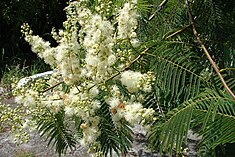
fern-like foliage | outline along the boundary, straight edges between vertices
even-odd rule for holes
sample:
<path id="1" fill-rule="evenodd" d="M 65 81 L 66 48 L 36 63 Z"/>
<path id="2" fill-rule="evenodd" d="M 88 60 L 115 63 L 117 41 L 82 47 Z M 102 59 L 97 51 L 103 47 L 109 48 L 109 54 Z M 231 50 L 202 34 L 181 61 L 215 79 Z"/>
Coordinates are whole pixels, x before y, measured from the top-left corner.
<path id="1" fill-rule="evenodd" d="M 149 146 L 153 149 L 172 154 L 175 153 L 180 153 L 182 144 L 187 142 L 187 135 L 190 128 L 196 127 L 202 139 L 198 146 L 202 156 L 208 156 L 211 152 L 215 152 L 216 148 L 230 143 L 234 143 L 234 124 L 234 111 L 235 101 L 229 96 L 220 79 L 212 68 L 193 34 L 191 27 L 190 28 L 187 12 L 184 6 L 185 1 L 169 1 L 166 5 L 155 17 L 152 21 L 144 20 L 155 11 L 157 7 L 162 1 L 159 0 L 155 3 L 153 8 L 149 9 L 150 13 L 146 13 L 146 18 L 142 20 L 140 33 L 140 37 L 149 42 L 144 46 L 152 49 L 142 57 L 140 67 L 143 71 L 147 69 L 153 71 L 156 77 L 152 93 L 146 96 L 145 107 L 154 107 L 159 116 L 152 128 L 149 134 Z M 234 1 L 227 0 L 225 1 L 218 0 L 214 1 L 210 0 L 203 0 L 201 1 L 190 1 L 190 4 L 197 29 L 206 46 L 210 52 L 213 59 L 222 70 L 221 72 L 226 82 L 230 88 L 234 92 L 235 83 L 234 78 L 234 51 L 231 45 L 234 32 L 229 24 L 234 23 Z M 221 34 L 228 34 L 223 38 Z"/>
<path id="2" fill-rule="evenodd" d="M 195 1 L 192 5 L 193 14 L 198 17 L 196 19 L 197 24 L 197 28 L 200 32 L 202 37 L 205 39 L 204 41 L 209 48 L 211 49 L 213 57 L 216 58 L 217 62 L 219 62 L 221 68 L 225 68 L 233 67 L 235 66 L 231 59 L 235 60 L 234 59 L 234 53 L 232 49 L 234 49 L 235 33 L 234 29 L 235 13 L 235 1 L 229 0 L 203 0 L 199 1 Z M 233 75 L 235 74 L 233 71 Z"/>
<path id="3" fill-rule="evenodd" d="M 189 99 L 195 96 L 200 93 L 203 89 L 209 85 L 208 78 L 203 74 L 203 70 L 205 65 L 205 61 L 199 59 L 196 53 L 192 52 L 188 47 L 172 43 L 164 42 L 159 42 L 162 44 L 153 49 L 150 55 L 143 58 L 150 69 L 154 72 L 156 76 L 155 89 L 157 92 L 156 94 L 159 98 L 159 102 L 164 109 L 165 110 L 169 110 L 174 108 L 184 101 Z"/>
<path id="4" fill-rule="evenodd" d="M 66 152 L 68 148 L 72 149 L 75 148 L 76 142 L 76 141 L 72 133 L 67 127 L 65 123 L 66 122 L 64 118 L 65 118 L 64 111 L 62 110 L 57 113 L 53 115 L 51 113 L 49 117 L 47 114 L 46 114 L 40 118 L 40 119 L 38 122 L 38 130 L 41 135 L 41 136 L 46 135 L 48 141 L 48 145 L 52 145 L 53 147 L 55 144 L 56 151 L 59 155 L 60 157 L 62 153 L 66 153 Z"/>
<path id="5" fill-rule="evenodd" d="M 182 109 L 176 109 L 169 112 L 166 116 L 161 119 L 158 120 L 154 125 L 148 136 L 151 148 L 160 150 L 161 154 L 163 152 L 168 152 L 172 154 L 174 149 L 177 153 L 181 152 L 181 148 L 183 140 L 185 140 L 187 136 L 188 129 L 190 128 L 190 123 L 192 115 L 193 109 L 190 105 L 186 107 L 182 107 Z"/>
<path id="6" fill-rule="evenodd" d="M 233 125 L 235 121 L 235 104 L 234 100 L 230 98 L 231 97 L 223 93 L 223 95 L 215 93 L 212 91 L 210 91 L 210 94 L 208 93 L 210 101 L 206 100 L 203 101 L 203 103 L 199 103 L 196 107 L 195 113 L 195 117 L 197 117 L 196 121 L 199 125 L 201 124 L 202 126 L 199 132 L 202 136 L 203 137 L 199 144 L 200 146 L 200 150 L 202 154 L 207 155 L 207 153 L 211 153 L 212 152 L 207 150 L 215 150 L 216 147 L 220 145 L 224 145 L 227 143 L 235 143 L 235 138 L 234 134 L 235 130 L 235 126 Z"/>
<path id="7" fill-rule="evenodd" d="M 98 111 L 101 118 L 99 126 L 101 132 L 99 137 L 98 138 L 98 142 L 99 140 L 101 146 L 101 150 L 105 156 L 110 155 L 108 156 L 112 156 L 114 152 L 119 156 L 123 155 L 123 154 L 127 154 L 128 150 L 131 148 L 131 144 L 133 140 L 133 136 L 132 135 L 133 133 L 131 129 L 130 130 L 130 126 L 126 121 L 122 120 L 121 121 L 120 123 L 115 124 L 112 119 L 110 113 L 108 104 L 107 104 L 104 102 L 103 102 L 101 107 L 99 111 Z M 120 154 L 121 151 L 122 154 Z"/>
<path id="8" fill-rule="evenodd" d="M 235 87 L 234 76 L 229 74 L 229 72 L 224 72 L 226 73 L 222 73 L 223 77 L 225 78 L 226 82 L 230 89 L 235 89 Z M 216 88 L 221 89 L 219 90 L 223 90 L 223 92 L 226 92 L 226 90 L 222 84 L 221 85 L 221 81 L 217 75 L 216 75 L 212 77 L 211 80 L 214 84 Z"/>
<path id="9" fill-rule="evenodd" d="M 205 91 L 185 102 L 177 108 L 168 112 L 166 116 L 158 121 L 154 126 L 151 131 L 149 135 L 150 145 L 154 148 L 158 147 L 161 152 L 168 152 L 172 155 L 173 150 L 177 153 L 181 152 L 182 143 L 187 141 L 187 134 L 190 127 L 197 126 L 201 126 L 199 133 L 203 137 L 200 143 L 202 150 L 206 151 L 215 149 L 215 147 L 221 144 L 230 143 L 234 143 L 235 141 L 234 133 L 235 129 L 235 125 L 230 125 L 235 123 L 235 104 L 234 100 L 229 97 L 225 95 L 221 95 L 214 91 L 215 90 L 207 89 Z"/>

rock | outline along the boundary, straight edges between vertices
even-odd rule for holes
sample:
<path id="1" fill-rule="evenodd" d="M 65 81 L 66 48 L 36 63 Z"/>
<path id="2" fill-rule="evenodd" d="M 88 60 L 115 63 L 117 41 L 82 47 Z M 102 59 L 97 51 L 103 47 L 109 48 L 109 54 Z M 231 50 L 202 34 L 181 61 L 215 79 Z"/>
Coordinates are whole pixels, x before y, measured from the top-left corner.
<path id="1" fill-rule="evenodd" d="M 194 141 L 199 141 L 203 138 L 200 136 L 198 136 L 200 135 L 194 132 L 192 132 L 194 131 L 190 129 L 188 132 L 188 139 Z"/>
<path id="2" fill-rule="evenodd" d="M 21 87 L 26 85 L 29 81 L 41 78 L 45 78 L 45 77 L 53 74 L 53 71 L 48 71 L 46 72 L 45 72 L 37 74 L 27 77 L 23 78 L 18 82 L 17 87 Z"/>
<path id="3" fill-rule="evenodd" d="M 1 87 L 0 88 L 0 96 L 4 94 L 7 90 L 5 88 Z"/>

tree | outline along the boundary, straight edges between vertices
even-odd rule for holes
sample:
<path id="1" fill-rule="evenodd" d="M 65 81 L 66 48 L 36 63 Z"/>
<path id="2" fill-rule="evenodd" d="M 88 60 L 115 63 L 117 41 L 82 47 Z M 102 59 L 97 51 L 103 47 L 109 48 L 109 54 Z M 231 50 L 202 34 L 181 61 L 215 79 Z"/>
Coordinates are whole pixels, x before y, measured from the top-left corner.
<path id="1" fill-rule="evenodd" d="M 183 1 L 154 1 L 149 0 L 129 1 L 90 1 L 78 1 L 70 2 L 68 7 L 66 7 L 67 19 L 64 23 L 64 30 L 57 31 L 53 28 L 52 35 L 58 44 L 55 48 L 38 36 L 34 36 L 28 24 L 23 25 L 23 31 L 26 40 L 31 45 L 33 51 L 55 70 L 55 72 L 47 82 L 31 84 L 27 85 L 28 90 L 24 90 L 18 98 L 18 102 L 25 104 L 37 125 L 40 132 L 47 135 L 50 144 L 53 141 L 59 154 L 65 152 L 68 147 L 74 148 L 77 139 L 82 139 L 80 142 L 90 145 L 98 155 L 102 154 L 106 156 L 114 151 L 119 155 L 126 154 L 131 145 L 132 137 L 131 127 L 137 123 L 147 126 L 148 130 L 149 144 L 151 148 L 163 152 L 180 154 L 182 144 L 187 142 L 188 129 L 197 127 L 197 131 L 203 137 L 199 144 L 199 152 L 202 156 L 215 155 L 215 150 L 220 146 L 225 146 L 235 142 L 235 125 L 231 125 L 235 121 L 234 70 L 233 36 L 229 24 L 234 22 L 234 8 L 233 1 L 220 1 L 204 0 L 195 2 Z M 221 32 L 230 35 L 220 38 Z M 201 12 L 205 12 L 205 16 L 201 16 Z M 231 17 L 227 21 L 223 17 Z M 51 94 L 45 95 L 49 90 Z M 212 6 L 208 9 L 204 9 L 208 6 Z"/>

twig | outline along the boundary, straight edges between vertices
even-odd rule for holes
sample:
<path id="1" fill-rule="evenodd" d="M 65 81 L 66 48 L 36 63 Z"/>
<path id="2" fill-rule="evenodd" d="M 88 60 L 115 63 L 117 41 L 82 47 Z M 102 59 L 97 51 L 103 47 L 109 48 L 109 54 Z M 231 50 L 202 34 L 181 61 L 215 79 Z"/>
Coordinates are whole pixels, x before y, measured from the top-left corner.
<path id="1" fill-rule="evenodd" d="M 164 38 L 166 39 L 170 38 L 184 31 L 188 28 L 191 27 L 191 24 L 188 25 L 182 28 L 171 34 Z"/>
<path id="2" fill-rule="evenodd" d="M 220 72 L 219 68 L 218 67 L 211 57 L 209 52 L 205 46 L 202 40 L 198 34 L 197 29 L 196 31 L 195 23 L 193 18 L 192 13 L 190 9 L 189 2 L 190 1 L 186 0 L 186 5 L 189 18 L 190 23 L 191 23 L 194 35 L 197 39 L 198 42 L 202 48 L 208 59 L 214 69 L 219 77 L 223 85 L 227 91 L 233 98 L 235 101 L 235 96 L 231 89 L 229 88 Z"/>
<path id="3" fill-rule="evenodd" d="M 168 0 L 163 0 L 162 2 L 158 7 L 158 9 L 154 12 L 155 13 L 151 15 L 148 20 L 151 21 L 157 13 L 161 11 L 166 4 L 167 4 Z"/>
<path id="4" fill-rule="evenodd" d="M 113 75 L 109 78 L 105 81 L 108 81 L 114 78 L 120 74 L 121 73 L 129 69 L 131 66 L 132 65 L 142 57 L 150 48 L 147 48 L 137 56 L 134 60 L 129 63 L 129 65 L 128 65 L 120 71 Z"/>
<path id="5" fill-rule="evenodd" d="M 223 68 L 225 69 L 220 69 L 220 73 L 221 72 L 228 70 L 235 70 L 235 68 Z"/>
<path id="6" fill-rule="evenodd" d="M 40 92 L 42 92 L 43 93 L 48 91 L 54 88 L 63 83 L 63 81 L 59 82 L 56 84 Z"/>

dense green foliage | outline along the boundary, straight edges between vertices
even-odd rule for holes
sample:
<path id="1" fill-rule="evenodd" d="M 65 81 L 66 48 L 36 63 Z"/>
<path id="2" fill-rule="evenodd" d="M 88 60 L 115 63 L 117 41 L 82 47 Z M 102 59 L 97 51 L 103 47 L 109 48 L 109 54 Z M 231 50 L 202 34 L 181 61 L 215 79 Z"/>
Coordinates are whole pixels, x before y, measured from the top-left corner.
<path id="1" fill-rule="evenodd" d="M 234 130 L 235 125 L 234 108 L 235 106 L 234 99 L 227 93 L 217 75 L 212 68 L 191 29 L 188 15 L 184 1 L 169 1 L 163 9 L 156 16 L 151 22 L 147 22 L 150 30 L 150 34 L 145 34 L 146 38 L 151 37 L 151 43 L 157 44 L 150 56 L 145 58 L 150 65 L 150 68 L 154 70 L 156 75 L 156 94 L 157 98 L 154 104 L 158 103 L 164 112 L 153 126 L 152 130 L 149 134 L 150 147 L 154 149 L 158 148 L 161 152 L 180 153 L 182 143 L 187 142 L 187 133 L 189 128 L 196 128 L 203 137 L 198 146 L 198 150 L 202 156 L 215 156 L 218 150 L 224 150 L 225 155 L 227 150 L 221 148 L 235 142 Z M 222 1 L 202 0 L 191 3 L 192 13 L 196 24 L 196 28 L 210 53 L 213 59 L 221 69 L 222 74 L 229 86 L 234 91 L 234 71 L 234 30 L 235 3 L 232 1 Z M 155 29 L 155 34 L 151 31 Z M 176 34 L 173 33 L 181 30 Z"/>

